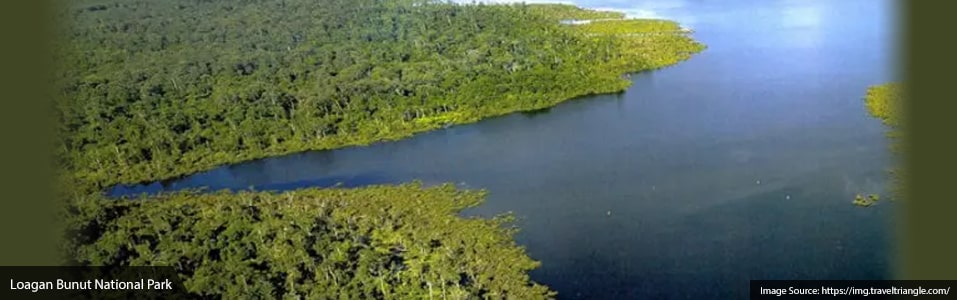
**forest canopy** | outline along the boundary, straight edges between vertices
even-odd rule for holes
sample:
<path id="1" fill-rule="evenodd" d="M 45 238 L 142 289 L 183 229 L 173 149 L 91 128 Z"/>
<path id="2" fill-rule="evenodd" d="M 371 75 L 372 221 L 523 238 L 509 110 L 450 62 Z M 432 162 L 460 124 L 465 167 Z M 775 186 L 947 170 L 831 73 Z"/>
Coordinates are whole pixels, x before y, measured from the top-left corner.
<path id="1" fill-rule="evenodd" d="M 69 21 L 58 56 L 61 66 L 57 112 L 61 124 L 59 149 L 65 165 L 79 180 L 102 187 L 171 178 L 230 163 L 298 151 L 335 148 L 405 137 L 414 133 L 516 111 L 544 108 L 577 96 L 621 91 L 631 83 L 621 78 L 623 73 L 659 68 L 687 58 L 704 47 L 675 30 L 677 23 L 658 20 L 601 21 L 587 26 L 561 25 L 559 19 L 623 17 L 618 13 L 588 11 L 568 5 L 459 5 L 424 1 L 330 0 L 198 1 L 168 0 L 91 1 L 70 1 L 60 14 Z"/>
<path id="2" fill-rule="evenodd" d="M 502 225 L 510 219 L 506 216 L 493 219 L 459 218 L 457 212 L 480 203 L 484 193 L 458 191 L 450 185 L 425 188 L 416 183 L 397 186 L 376 186 L 359 189 L 308 189 L 282 193 L 251 192 L 200 194 L 184 192 L 158 196 L 146 202 L 128 201 L 109 206 L 117 216 L 99 238 L 77 250 L 73 257 L 81 264 L 105 265 L 172 266 L 185 277 L 184 284 L 189 291 L 198 296 L 215 296 L 229 299 L 248 298 L 253 295 L 275 298 L 290 297 L 313 299 L 359 298 L 376 299 L 454 299 L 479 298 L 542 299 L 554 296 L 546 287 L 530 282 L 526 272 L 538 266 L 512 240 L 513 230 Z"/>
<path id="3" fill-rule="evenodd" d="M 82 265 L 174 265 L 192 294 L 214 298 L 275 297 L 406 299 L 432 297 L 541 299 L 555 294 L 529 279 L 527 272 L 537 266 L 513 240 L 507 216 L 491 219 L 461 218 L 457 213 L 481 202 L 483 193 L 457 190 L 449 185 L 427 188 L 414 184 L 343 189 L 309 189 L 286 192 L 183 192 L 146 196 L 134 200 L 106 198 L 102 190 L 116 184 L 163 180 L 230 163 L 300 151 L 338 148 L 406 137 L 414 133 L 518 111 L 541 109 L 578 96 L 622 91 L 631 83 L 622 75 L 678 63 L 705 47 L 688 37 L 675 22 L 656 20 L 624 20 L 621 13 L 591 11 L 567 5 L 459 5 L 433 1 L 329 0 L 63 0 L 58 12 L 63 22 L 56 59 L 59 66 L 55 113 L 59 122 L 57 155 L 61 169 L 69 239 L 64 246 L 70 263 Z M 568 19 L 596 21 L 587 25 L 562 24 Z"/>

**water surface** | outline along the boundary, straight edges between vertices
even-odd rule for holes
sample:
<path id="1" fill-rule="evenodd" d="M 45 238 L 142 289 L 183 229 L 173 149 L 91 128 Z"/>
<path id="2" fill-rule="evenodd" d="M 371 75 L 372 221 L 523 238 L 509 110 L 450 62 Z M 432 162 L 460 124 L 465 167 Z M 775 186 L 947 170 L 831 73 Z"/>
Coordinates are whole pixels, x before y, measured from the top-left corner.
<path id="1" fill-rule="evenodd" d="M 867 86 L 892 80 L 892 2 L 871 0 L 795 1 L 577 1 L 582 6 L 622 9 L 636 16 L 673 18 L 696 30 L 695 37 L 710 48 L 685 62 L 666 69 L 633 75 L 634 85 L 623 94 L 590 97 L 567 102 L 543 112 L 516 114 L 418 135 L 401 141 L 330 151 L 308 152 L 227 166 L 164 183 L 113 188 L 114 196 L 186 188 L 283 190 L 316 186 L 398 183 L 419 179 L 428 184 L 453 181 L 463 187 L 489 189 L 487 202 L 465 214 L 487 216 L 513 211 L 519 218 L 520 233 L 516 238 L 543 266 L 532 273 L 533 279 L 551 286 L 565 299 L 679 298 L 700 299 L 745 298 L 749 279 L 885 279 L 891 275 L 890 229 L 893 205 L 886 203 L 866 209 L 850 205 L 855 193 L 880 193 L 887 189 L 887 169 L 892 165 L 880 122 L 867 115 L 861 99 Z"/>

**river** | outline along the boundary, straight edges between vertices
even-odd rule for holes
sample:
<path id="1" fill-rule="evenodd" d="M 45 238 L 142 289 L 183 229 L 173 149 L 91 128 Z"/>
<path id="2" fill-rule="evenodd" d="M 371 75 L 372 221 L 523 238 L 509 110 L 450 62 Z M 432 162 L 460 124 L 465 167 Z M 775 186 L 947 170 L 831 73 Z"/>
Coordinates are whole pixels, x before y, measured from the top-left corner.
<path id="1" fill-rule="evenodd" d="M 888 0 L 726 1 L 604 1 L 576 1 L 581 6 L 621 9 L 635 16 L 669 18 L 695 30 L 694 37 L 709 48 L 680 65 L 632 76 L 633 85 L 625 93 L 576 99 L 537 113 L 519 113 L 421 134 L 405 140 L 337 150 L 308 152 L 241 163 L 161 183 L 112 188 L 113 196 L 189 188 L 282 190 L 337 184 L 352 186 L 420 180 L 428 184 L 452 181 L 463 187 L 490 190 L 486 203 L 464 214 L 486 216 L 512 211 L 519 218 L 517 239 L 542 266 L 531 273 L 533 279 L 557 290 L 563 299 L 746 298 L 749 279 L 887 279 L 893 272 L 893 229 L 895 205 L 886 201 L 865 209 L 850 204 L 856 193 L 886 193 L 888 169 L 893 165 L 881 122 L 868 116 L 861 100 L 867 86 L 893 80 L 894 4 Z"/>

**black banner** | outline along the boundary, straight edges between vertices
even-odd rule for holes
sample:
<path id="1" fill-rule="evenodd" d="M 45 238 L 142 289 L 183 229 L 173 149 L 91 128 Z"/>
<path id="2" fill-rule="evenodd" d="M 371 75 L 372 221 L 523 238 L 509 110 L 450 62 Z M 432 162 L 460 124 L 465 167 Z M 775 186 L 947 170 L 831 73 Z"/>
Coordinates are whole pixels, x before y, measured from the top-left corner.
<path id="1" fill-rule="evenodd" d="M 952 287 L 957 286 L 957 280 L 890 280 L 884 281 L 852 280 L 751 280 L 750 285 L 750 293 L 751 299 L 957 299 L 957 291 L 953 291 Z"/>
<path id="2" fill-rule="evenodd" d="M 189 297 L 182 283 L 172 267 L 48 267 L 2 266 L 0 270 L 0 277 L 3 286 L 0 290 L 0 299 L 185 299 Z"/>

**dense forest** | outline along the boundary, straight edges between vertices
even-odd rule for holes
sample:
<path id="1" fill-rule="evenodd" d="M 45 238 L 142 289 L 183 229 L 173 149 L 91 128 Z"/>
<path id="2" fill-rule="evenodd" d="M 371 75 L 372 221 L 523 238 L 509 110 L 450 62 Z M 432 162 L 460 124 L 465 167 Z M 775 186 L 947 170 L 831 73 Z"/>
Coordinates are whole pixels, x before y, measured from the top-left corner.
<path id="1" fill-rule="evenodd" d="M 625 20 L 621 13 L 592 11 L 566 5 L 462 5 L 432 1 L 330 0 L 80 0 L 61 3 L 59 14 L 63 21 L 56 60 L 59 65 L 55 113 L 59 122 L 57 151 L 69 238 L 64 246 L 70 263 L 85 265 L 174 265 L 193 294 L 232 298 L 242 295 L 368 298 L 550 298 L 555 293 L 530 281 L 526 272 L 537 265 L 512 241 L 507 216 L 491 220 L 457 217 L 458 211 L 480 203 L 483 193 L 458 191 L 450 186 L 427 188 L 414 184 L 353 189 L 303 190 L 281 193 L 260 192 L 174 193 L 128 200 L 106 198 L 101 191 L 111 185 L 167 179 L 229 163 L 299 151 L 335 148 L 406 137 L 414 133 L 517 111 L 540 109 L 582 95 L 623 91 L 630 83 L 622 74 L 672 65 L 703 49 L 673 22 L 657 20 Z M 596 20 L 583 26 L 562 24 L 571 18 Z"/>
<path id="2" fill-rule="evenodd" d="M 657 68 L 683 60 L 703 47 L 681 33 L 674 22 L 650 20 L 604 21 L 582 26 L 560 25 L 561 18 L 609 17 L 609 13 L 595 13 L 563 5 L 459 5 L 413 1 L 274 0 L 270 1 L 132 1 L 74 1 L 61 13 L 71 20 L 60 52 L 62 71 L 57 78 L 62 88 L 57 110 L 62 126 L 60 151 L 76 178 L 99 186 L 171 178 L 228 163 L 305 150 L 326 149 L 405 137 L 413 133 L 511 112 L 546 107 L 581 95 L 622 91 L 630 82 L 620 78 L 623 73 Z"/>
<path id="3" fill-rule="evenodd" d="M 455 216 L 461 210 L 481 203 L 482 193 L 458 191 L 450 185 L 424 188 L 416 183 L 398 186 L 376 186 L 359 189 L 310 189 L 277 194 L 252 192 L 201 194 L 184 192 L 158 196 L 146 202 L 124 201 L 109 208 L 121 211 L 104 234 L 74 255 L 85 263 L 97 265 L 151 265 L 174 266 L 177 272 L 184 275 L 186 288 L 200 296 L 221 296 L 228 299 L 248 298 L 253 295 L 315 299 L 453 299 L 480 298 L 543 299 L 555 295 L 545 287 L 530 282 L 526 272 L 537 266 L 511 238 L 513 230 L 502 226 L 510 219 L 465 219 Z"/>

